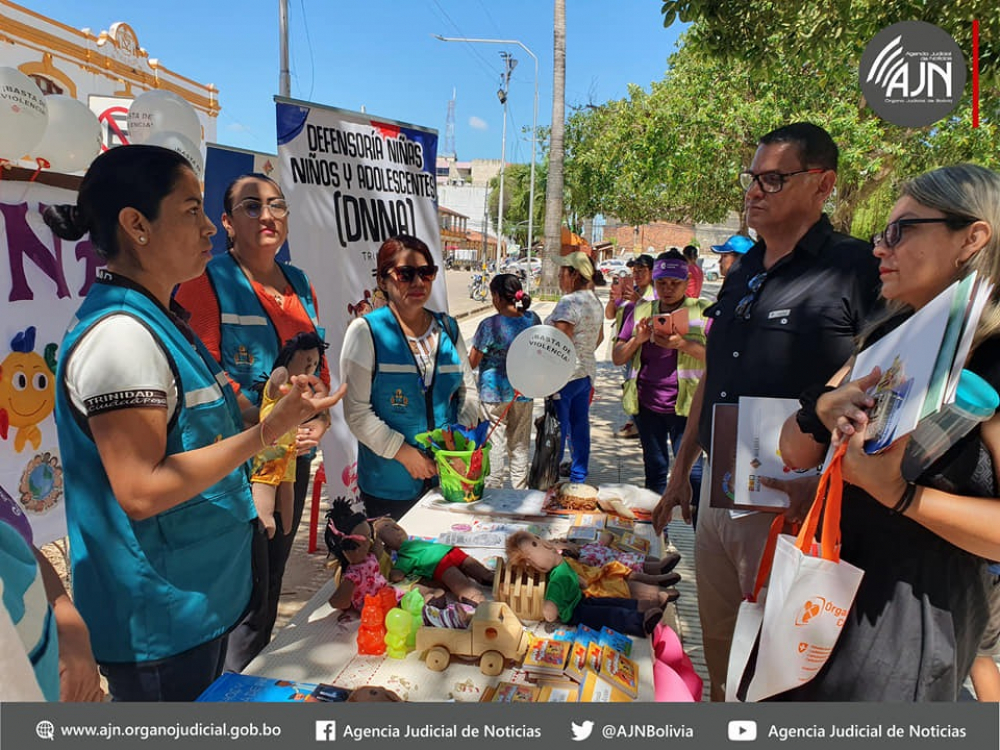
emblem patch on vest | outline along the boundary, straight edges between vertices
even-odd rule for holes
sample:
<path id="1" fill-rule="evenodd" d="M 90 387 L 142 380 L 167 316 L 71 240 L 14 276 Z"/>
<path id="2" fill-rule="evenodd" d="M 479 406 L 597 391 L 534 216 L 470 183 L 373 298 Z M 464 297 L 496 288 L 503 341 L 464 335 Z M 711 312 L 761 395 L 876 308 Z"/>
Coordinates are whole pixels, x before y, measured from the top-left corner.
<path id="1" fill-rule="evenodd" d="M 405 409 L 408 405 L 408 398 L 403 393 L 401 389 L 397 389 L 390 399 L 390 405 L 395 409 Z"/>
<path id="2" fill-rule="evenodd" d="M 237 349 L 234 355 L 234 364 L 238 366 L 246 366 L 253 365 L 254 361 L 253 355 L 249 353 L 247 349 L 244 345 L 240 345 Z"/>

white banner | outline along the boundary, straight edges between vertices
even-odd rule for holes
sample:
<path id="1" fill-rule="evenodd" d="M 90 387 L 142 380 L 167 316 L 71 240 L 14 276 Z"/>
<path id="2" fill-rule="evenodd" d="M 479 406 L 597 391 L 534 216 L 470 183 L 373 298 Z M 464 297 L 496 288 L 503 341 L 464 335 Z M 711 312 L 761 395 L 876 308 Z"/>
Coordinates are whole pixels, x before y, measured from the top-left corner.
<path id="1" fill-rule="evenodd" d="M 88 238 L 72 243 L 57 238 L 42 220 L 41 212 L 47 205 L 76 202 L 76 192 L 46 185 L 0 179 L 0 281 L 4 313 L 0 321 L 0 484 L 25 512 L 32 525 L 36 546 L 66 536 L 62 469 L 54 417 L 56 362 L 63 352 L 58 349 L 68 323 L 95 278 L 96 270 L 103 262 L 94 253 Z"/>
<path id="2" fill-rule="evenodd" d="M 290 205 L 289 238 L 292 263 L 306 271 L 315 288 L 325 332 L 333 386 L 339 385 L 339 355 L 347 326 L 353 319 L 385 303 L 376 290 L 376 252 L 384 240 L 401 233 L 422 239 L 431 249 L 436 264 L 443 267 L 436 200 L 436 164 L 437 131 L 377 118 L 369 115 L 276 98 L 277 126 L 281 185 Z M 330 497 L 356 494 L 356 441 L 343 419 L 342 409 L 334 408 L 333 425 L 321 443 Z M 446 289 L 442 276 L 435 282 L 428 306 L 436 310 L 447 311 Z"/>

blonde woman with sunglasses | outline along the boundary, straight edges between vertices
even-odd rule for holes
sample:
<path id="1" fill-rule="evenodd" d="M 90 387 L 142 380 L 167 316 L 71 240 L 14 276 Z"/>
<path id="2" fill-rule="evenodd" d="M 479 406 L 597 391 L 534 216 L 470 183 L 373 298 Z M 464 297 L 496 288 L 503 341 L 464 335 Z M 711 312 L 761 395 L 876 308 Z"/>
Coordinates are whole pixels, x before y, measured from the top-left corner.
<path id="1" fill-rule="evenodd" d="M 342 381 L 349 385 L 345 399 L 345 418 L 358 443 L 358 484 L 368 517 L 387 515 L 398 521 L 438 479 L 435 461 L 417 447 L 414 437 L 419 433 L 456 423 L 471 425 L 478 422 L 479 404 L 474 377 L 468 363 L 468 353 L 454 317 L 426 308 L 438 269 L 426 244 L 413 236 L 401 235 L 386 240 L 378 251 L 376 263 L 377 284 L 389 303 L 352 322 L 346 333 L 340 360 Z"/>

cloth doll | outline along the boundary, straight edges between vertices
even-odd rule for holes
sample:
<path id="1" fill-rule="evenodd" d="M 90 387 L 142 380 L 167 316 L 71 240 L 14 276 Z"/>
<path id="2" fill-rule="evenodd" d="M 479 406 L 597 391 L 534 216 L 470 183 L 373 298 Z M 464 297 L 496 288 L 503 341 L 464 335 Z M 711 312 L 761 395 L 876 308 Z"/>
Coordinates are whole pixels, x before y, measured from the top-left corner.
<path id="1" fill-rule="evenodd" d="M 492 586 L 494 573 L 479 561 L 458 548 L 435 542 L 409 539 L 406 531 L 388 516 L 374 520 L 376 539 L 388 550 L 396 552 L 395 564 L 389 574 L 390 581 L 397 582 L 408 576 L 414 576 L 430 580 L 446 588 L 460 601 L 475 605 L 485 600 L 483 593 L 476 583 Z"/>
<path id="2" fill-rule="evenodd" d="M 621 551 L 613 546 L 614 536 L 611 532 L 603 532 L 599 540 L 577 545 L 576 557 L 581 563 L 592 566 L 601 566 L 612 561 L 617 561 L 626 565 L 636 573 L 642 573 L 652 576 L 661 576 L 670 574 L 681 558 L 680 554 L 673 552 L 669 553 L 663 558 L 645 555 L 640 552 Z M 679 580 L 679 575 L 670 583 L 665 585 L 672 585 Z"/>
<path id="3" fill-rule="evenodd" d="M 269 537 L 273 537 L 276 531 L 275 509 L 281 514 L 285 535 L 292 530 L 293 493 L 296 476 L 296 429 L 275 438 L 273 443 L 264 447 L 252 460 L 251 477 L 252 496 L 259 517 Z M 318 368 L 323 352 L 327 346 L 317 333 L 311 331 L 298 334 L 285 342 L 276 359 L 269 379 L 258 385 L 261 393 L 260 422 L 263 422 L 285 392 L 284 386 L 290 376 L 313 374 Z M 262 425 L 262 442 L 264 434 Z"/>
<path id="4" fill-rule="evenodd" d="M 379 555 L 384 553 L 381 543 L 376 540 L 373 526 L 363 513 L 354 511 L 347 498 L 338 498 L 333 501 L 328 517 L 325 540 L 329 550 L 341 565 L 341 582 L 329 601 L 330 606 L 345 611 L 352 608 L 361 612 L 366 595 L 374 595 L 389 583 L 380 569 Z"/>
<path id="5" fill-rule="evenodd" d="M 580 577 L 564 558 L 558 545 L 525 531 L 518 531 L 508 537 L 506 547 L 507 557 L 509 565 L 524 565 L 547 575 L 547 580 L 543 616 L 547 622 L 560 621 L 568 625 L 584 624 L 597 630 L 606 626 L 628 635 L 648 636 L 663 616 L 663 607 L 669 599 L 664 591 L 655 600 L 599 596 L 584 597 Z"/>

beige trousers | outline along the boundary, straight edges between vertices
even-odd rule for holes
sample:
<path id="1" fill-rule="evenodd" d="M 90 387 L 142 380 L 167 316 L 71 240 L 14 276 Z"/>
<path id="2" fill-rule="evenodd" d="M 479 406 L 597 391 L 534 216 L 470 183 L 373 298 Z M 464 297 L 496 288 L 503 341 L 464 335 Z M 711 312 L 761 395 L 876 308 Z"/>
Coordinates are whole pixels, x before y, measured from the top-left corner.
<path id="1" fill-rule="evenodd" d="M 533 408 L 533 401 L 516 401 L 511 406 L 504 421 L 497 426 L 490 440 L 491 444 L 490 457 L 491 470 L 485 485 L 491 488 L 502 488 L 508 469 L 512 488 L 522 490 L 528 488 L 529 457 Z M 495 423 L 507 408 L 507 403 L 481 403 L 482 417 Z"/>
<path id="2" fill-rule="evenodd" d="M 699 611 L 702 628 L 704 653 L 710 679 L 711 701 L 724 701 L 730 647 L 740 604 L 746 594 L 752 591 L 773 515 L 759 512 L 733 519 L 728 510 L 709 507 L 711 469 L 706 464 L 699 509 L 695 545 L 695 558 Z"/>

